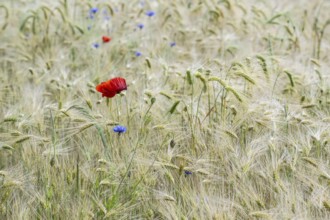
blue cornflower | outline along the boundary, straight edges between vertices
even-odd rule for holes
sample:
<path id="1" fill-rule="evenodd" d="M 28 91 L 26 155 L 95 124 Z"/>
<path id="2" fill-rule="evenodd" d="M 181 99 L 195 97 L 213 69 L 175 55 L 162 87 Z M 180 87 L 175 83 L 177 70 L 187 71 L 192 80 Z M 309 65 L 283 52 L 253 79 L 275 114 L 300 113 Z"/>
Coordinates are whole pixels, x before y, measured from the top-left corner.
<path id="1" fill-rule="evenodd" d="M 96 14 L 98 12 L 98 8 L 96 7 L 94 7 L 90 9 L 90 14 Z"/>
<path id="2" fill-rule="evenodd" d="M 126 130 L 126 127 L 119 125 L 118 125 L 114 127 L 113 130 L 115 132 L 119 134 L 126 132 L 127 128 Z"/>
<path id="3" fill-rule="evenodd" d="M 193 173 L 190 171 L 186 170 L 184 171 L 185 175 L 191 175 Z"/>
<path id="4" fill-rule="evenodd" d="M 143 54 L 140 52 L 136 51 L 135 54 L 137 57 L 141 56 Z"/>
<path id="5" fill-rule="evenodd" d="M 140 29 L 143 29 L 144 28 L 144 24 L 140 23 L 136 26 Z"/>
<path id="6" fill-rule="evenodd" d="M 151 17 L 155 15 L 155 12 L 150 10 L 151 11 L 147 11 L 146 14 L 147 16 Z"/>
<path id="7" fill-rule="evenodd" d="M 170 47 L 172 47 L 176 46 L 176 43 L 175 42 L 171 42 L 170 45 Z"/>
<path id="8" fill-rule="evenodd" d="M 93 43 L 93 47 L 95 48 L 99 48 L 100 44 L 99 46 L 99 43 Z"/>

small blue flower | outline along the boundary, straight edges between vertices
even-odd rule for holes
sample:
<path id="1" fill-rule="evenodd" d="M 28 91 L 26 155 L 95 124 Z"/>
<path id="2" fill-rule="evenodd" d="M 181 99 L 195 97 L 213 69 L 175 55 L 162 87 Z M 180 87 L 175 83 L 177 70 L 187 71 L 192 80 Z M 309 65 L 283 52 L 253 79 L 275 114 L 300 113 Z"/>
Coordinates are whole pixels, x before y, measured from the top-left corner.
<path id="1" fill-rule="evenodd" d="M 87 28 L 87 30 L 91 30 L 92 26 L 90 25 L 88 25 Z"/>
<path id="2" fill-rule="evenodd" d="M 186 170 L 184 171 L 185 175 L 191 175 L 193 173 L 190 171 Z"/>
<path id="3" fill-rule="evenodd" d="M 126 130 L 126 127 L 119 125 L 118 125 L 114 127 L 113 130 L 115 132 L 119 134 L 126 132 L 127 128 Z"/>
<path id="4" fill-rule="evenodd" d="M 170 45 L 170 47 L 172 47 L 176 46 L 176 43 L 175 42 L 171 42 Z"/>
<path id="5" fill-rule="evenodd" d="M 90 9 L 90 14 L 96 14 L 98 12 L 98 8 L 96 7 L 94 7 Z"/>
<path id="6" fill-rule="evenodd" d="M 136 26 L 140 29 L 143 29 L 144 28 L 144 24 L 140 23 Z"/>
<path id="7" fill-rule="evenodd" d="M 100 44 L 99 46 L 99 43 L 93 43 L 93 47 L 95 48 L 99 48 Z"/>
<path id="8" fill-rule="evenodd" d="M 136 51 L 135 54 L 137 57 L 141 56 L 143 54 L 140 52 Z"/>
<path id="9" fill-rule="evenodd" d="M 150 10 L 151 11 L 147 11 L 146 14 L 147 16 L 151 17 L 155 15 L 155 12 Z"/>

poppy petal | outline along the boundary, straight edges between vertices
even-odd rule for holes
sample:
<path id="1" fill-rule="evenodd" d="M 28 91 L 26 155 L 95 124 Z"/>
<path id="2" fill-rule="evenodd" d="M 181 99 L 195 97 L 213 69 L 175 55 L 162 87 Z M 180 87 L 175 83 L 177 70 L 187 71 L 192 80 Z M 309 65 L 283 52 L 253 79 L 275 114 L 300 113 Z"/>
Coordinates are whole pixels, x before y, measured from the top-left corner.
<path id="1" fill-rule="evenodd" d="M 103 94 L 102 92 L 102 97 L 106 97 L 111 98 L 115 96 L 116 94 L 116 92 L 114 91 L 110 91 L 109 90 L 105 91 Z"/>
<path id="2" fill-rule="evenodd" d="M 106 97 L 111 98 L 122 91 L 127 89 L 127 87 L 125 79 L 120 77 L 116 77 L 105 82 L 101 82 L 100 84 L 96 86 L 96 90 L 101 93 L 102 93 L 102 97 Z"/>
<path id="3" fill-rule="evenodd" d="M 117 92 L 118 93 L 119 93 L 124 90 L 127 90 L 126 80 L 125 79 L 120 77 L 117 77 L 110 80 L 110 85 L 112 89 L 113 90 Z"/>
<path id="4" fill-rule="evenodd" d="M 96 89 L 97 91 L 102 93 L 104 86 L 106 82 L 101 82 L 100 84 L 96 86 Z"/>
<path id="5" fill-rule="evenodd" d="M 111 38 L 107 36 L 102 36 L 102 39 L 103 43 L 107 43 L 111 41 Z"/>

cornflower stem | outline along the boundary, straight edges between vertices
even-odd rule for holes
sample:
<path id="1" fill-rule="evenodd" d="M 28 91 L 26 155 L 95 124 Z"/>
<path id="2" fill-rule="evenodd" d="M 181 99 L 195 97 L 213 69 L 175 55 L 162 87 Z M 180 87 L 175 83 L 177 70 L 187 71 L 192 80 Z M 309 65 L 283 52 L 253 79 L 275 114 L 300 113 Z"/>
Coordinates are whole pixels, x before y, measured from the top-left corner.
<path id="1" fill-rule="evenodd" d="M 136 143 L 132 152 L 132 155 L 129 161 L 129 163 L 125 173 L 118 186 L 113 196 L 116 197 L 118 192 L 119 192 L 120 187 L 121 187 L 123 182 L 127 176 L 129 172 L 133 162 L 133 160 L 137 151 L 138 147 L 139 147 L 141 142 L 144 143 L 147 137 L 147 134 L 144 138 L 141 138 L 143 130 L 143 126 L 145 122 L 146 118 L 146 117 L 154 103 L 151 103 L 145 114 L 144 114 L 142 123 L 139 129 L 138 136 Z M 142 140 L 143 139 L 143 142 Z"/>
<path id="2" fill-rule="evenodd" d="M 118 153 L 118 154 L 121 159 L 122 155 L 122 148 L 119 146 L 123 146 L 119 143 L 121 142 L 120 139 L 121 133 L 118 133 L 117 138 Z"/>
<path id="3" fill-rule="evenodd" d="M 121 187 L 123 182 L 126 178 L 129 172 L 133 162 L 133 160 L 137 151 L 137 149 L 139 145 L 140 141 L 140 136 L 141 130 L 140 128 L 138 139 L 132 152 L 132 155 L 130 161 L 129 159 L 129 163 L 124 175 L 121 180 L 118 186 L 113 195 L 115 197 L 117 197 L 118 192 Z"/>

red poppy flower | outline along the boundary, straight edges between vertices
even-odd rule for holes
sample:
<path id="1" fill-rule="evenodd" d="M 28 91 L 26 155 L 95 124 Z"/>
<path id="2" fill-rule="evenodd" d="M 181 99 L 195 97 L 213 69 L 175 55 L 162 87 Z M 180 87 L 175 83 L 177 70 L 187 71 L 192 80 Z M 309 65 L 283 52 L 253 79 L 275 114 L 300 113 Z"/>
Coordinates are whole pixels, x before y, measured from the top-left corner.
<path id="1" fill-rule="evenodd" d="M 103 43 L 107 43 L 111 41 L 111 38 L 107 36 L 103 36 L 102 39 Z"/>
<path id="2" fill-rule="evenodd" d="M 96 90 L 101 93 L 102 93 L 102 97 L 106 97 L 111 98 L 120 93 L 121 91 L 126 90 L 127 90 L 127 87 L 125 79 L 120 77 L 116 77 L 105 82 L 103 82 L 96 86 Z"/>

